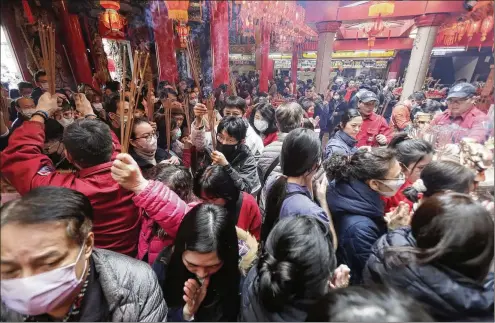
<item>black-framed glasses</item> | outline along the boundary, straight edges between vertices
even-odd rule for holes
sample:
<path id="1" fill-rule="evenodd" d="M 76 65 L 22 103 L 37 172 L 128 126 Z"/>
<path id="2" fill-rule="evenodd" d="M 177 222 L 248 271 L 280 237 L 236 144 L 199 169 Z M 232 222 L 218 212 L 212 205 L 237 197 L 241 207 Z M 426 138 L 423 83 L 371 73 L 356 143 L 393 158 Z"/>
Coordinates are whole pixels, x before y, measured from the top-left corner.
<path id="1" fill-rule="evenodd" d="M 141 137 L 136 137 L 135 140 L 141 139 L 145 139 L 145 141 L 150 142 L 153 137 L 158 138 L 160 134 L 155 131 L 154 131 L 151 133 L 146 134 Z"/>

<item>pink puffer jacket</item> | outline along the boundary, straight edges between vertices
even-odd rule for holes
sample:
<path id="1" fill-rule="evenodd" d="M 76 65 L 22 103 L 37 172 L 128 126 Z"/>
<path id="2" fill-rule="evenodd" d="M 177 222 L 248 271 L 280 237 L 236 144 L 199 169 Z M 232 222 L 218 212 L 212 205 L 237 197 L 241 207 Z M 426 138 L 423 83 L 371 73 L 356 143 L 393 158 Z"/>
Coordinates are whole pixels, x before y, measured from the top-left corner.
<path id="1" fill-rule="evenodd" d="M 148 263 L 152 264 L 163 248 L 172 244 L 176 236 L 178 229 L 183 218 L 188 211 L 198 203 L 187 204 L 174 192 L 161 182 L 150 180 L 145 190 L 133 198 L 135 205 L 140 208 L 143 212 L 141 231 L 139 237 L 137 258 L 141 260 L 148 254 Z M 154 236 L 152 230 L 155 222 L 165 231 L 166 235 L 165 239 L 160 239 L 156 236 Z"/>

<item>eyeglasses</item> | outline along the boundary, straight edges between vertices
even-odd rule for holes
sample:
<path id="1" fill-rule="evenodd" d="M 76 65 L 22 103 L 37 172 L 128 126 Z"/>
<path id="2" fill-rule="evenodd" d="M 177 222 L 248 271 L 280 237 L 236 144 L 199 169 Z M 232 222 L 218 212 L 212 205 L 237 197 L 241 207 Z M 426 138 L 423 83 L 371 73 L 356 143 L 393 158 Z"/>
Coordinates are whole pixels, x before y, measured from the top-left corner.
<path id="1" fill-rule="evenodd" d="M 151 141 L 153 137 L 157 138 L 159 137 L 159 133 L 158 133 L 154 131 L 154 132 L 146 134 L 141 137 L 136 137 L 135 140 L 141 139 L 145 139 L 145 141 L 149 142 Z"/>

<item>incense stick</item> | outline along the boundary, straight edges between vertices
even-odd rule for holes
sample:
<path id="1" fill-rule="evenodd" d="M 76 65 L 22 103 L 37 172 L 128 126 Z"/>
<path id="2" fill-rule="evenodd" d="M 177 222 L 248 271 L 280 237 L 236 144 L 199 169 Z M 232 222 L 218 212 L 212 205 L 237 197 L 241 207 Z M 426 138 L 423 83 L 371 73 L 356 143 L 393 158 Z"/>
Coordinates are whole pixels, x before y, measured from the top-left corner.
<path id="1" fill-rule="evenodd" d="M 126 53 L 124 47 L 124 46 L 121 47 L 122 61 L 122 79 L 120 91 L 121 92 L 120 101 L 120 105 L 121 109 L 120 113 L 121 119 L 121 151 L 124 153 L 128 152 L 127 151 L 124 146 L 125 132 L 124 133 L 125 126 L 124 105 L 125 101 L 126 83 Z"/>
<path id="2" fill-rule="evenodd" d="M 214 105 L 213 98 L 211 95 L 206 101 L 206 106 L 208 113 L 208 119 L 212 140 L 212 144 L 213 150 L 216 150 L 216 130 L 215 132 L 216 117 L 214 109 Z"/>
<path id="3" fill-rule="evenodd" d="M 189 37 L 186 43 L 187 45 L 187 50 L 189 61 L 191 66 L 191 70 L 196 86 L 196 87 L 200 88 L 199 73 L 196 63 L 194 59 L 194 47 Z"/>
<path id="4" fill-rule="evenodd" d="M 42 53 L 42 66 L 46 73 L 49 84 L 49 91 L 53 96 L 55 93 L 56 84 L 55 79 L 55 59 L 56 61 L 55 52 L 55 30 L 52 24 L 48 25 L 42 24 L 44 23 L 39 23 L 39 29 L 40 45 Z"/>
<path id="5" fill-rule="evenodd" d="M 164 100 L 164 112 L 166 128 L 166 137 L 167 151 L 171 152 L 170 151 L 171 147 L 171 125 L 172 101 L 168 98 Z"/>
<path id="6" fill-rule="evenodd" d="M 189 94 L 186 94 L 185 98 L 184 99 L 184 109 L 185 119 L 189 133 L 185 134 L 188 135 L 189 135 L 191 126 L 190 123 L 190 117 L 189 100 Z"/>
<path id="7" fill-rule="evenodd" d="M 154 102 L 150 102 L 152 101 L 152 82 L 150 81 L 148 81 L 147 86 L 148 87 L 146 100 L 147 104 L 147 110 L 148 120 L 151 121 L 153 120 L 154 108 Z"/>

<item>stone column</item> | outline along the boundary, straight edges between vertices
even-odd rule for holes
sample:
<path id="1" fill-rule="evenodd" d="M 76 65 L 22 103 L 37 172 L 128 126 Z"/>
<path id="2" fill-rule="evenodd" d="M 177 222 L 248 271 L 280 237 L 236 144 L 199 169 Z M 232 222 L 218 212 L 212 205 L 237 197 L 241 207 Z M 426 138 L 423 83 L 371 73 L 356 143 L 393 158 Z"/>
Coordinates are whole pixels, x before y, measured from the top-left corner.
<path id="1" fill-rule="evenodd" d="M 331 67 L 331 58 L 333 50 L 333 44 L 335 35 L 341 24 L 339 21 L 325 21 L 316 23 L 316 26 L 318 34 L 318 46 L 316 68 L 316 77 L 315 84 L 317 93 L 325 93 L 326 89 L 329 84 Z"/>
<path id="2" fill-rule="evenodd" d="M 405 78 L 402 92 L 401 101 L 405 100 L 410 95 L 414 92 L 421 90 L 425 80 L 429 66 L 431 53 L 433 49 L 439 26 L 444 22 L 448 15 L 444 14 L 429 14 L 416 17 L 415 20 L 415 25 L 418 30 L 413 46 Z"/>

